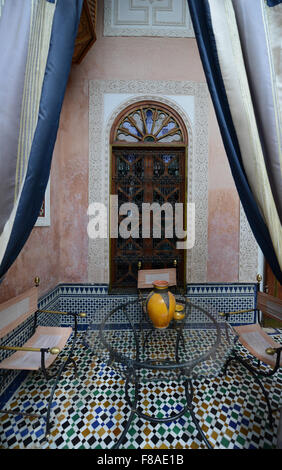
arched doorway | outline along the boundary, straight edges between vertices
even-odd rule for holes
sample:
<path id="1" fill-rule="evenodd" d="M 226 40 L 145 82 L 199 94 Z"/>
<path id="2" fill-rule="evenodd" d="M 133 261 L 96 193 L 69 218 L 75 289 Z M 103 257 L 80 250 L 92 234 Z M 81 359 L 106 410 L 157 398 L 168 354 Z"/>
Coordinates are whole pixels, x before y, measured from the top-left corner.
<path id="1" fill-rule="evenodd" d="M 182 287 L 185 283 L 185 251 L 177 248 L 178 237 L 175 231 L 175 206 L 183 205 L 183 225 L 185 229 L 186 197 L 187 190 L 186 183 L 186 170 L 188 137 L 185 126 L 180 116 L 170 107 L 161 103 L 153 101 L 141 101 L 126 108 L 118 115 L 112 127 L 110 136 L 111 152 L 111 172 L 110 181 L 111 195 L 118 196 L 118 219 L 119 225 L 132 214 L 120 211 L 122 204 L 134 203 L 138 209 L 139 217 L 135 222 L 135 227 L 130 226 L 131 235 L 127 237 L 121 236 L 120 229 L 117 238 L 111 238 L 110 257 L 110 285 L 112 289 L 136 288 L 138 267 L 145 269 L 153 269 L 177 266 L 177 284 Z M 155 212 L 151 211 L 149 218 L 149 232 L 145 230 L 145 221 L 143 209 L 144 203 L 148 206 L 156 202 L 162 209 L 156 228 Z"/>

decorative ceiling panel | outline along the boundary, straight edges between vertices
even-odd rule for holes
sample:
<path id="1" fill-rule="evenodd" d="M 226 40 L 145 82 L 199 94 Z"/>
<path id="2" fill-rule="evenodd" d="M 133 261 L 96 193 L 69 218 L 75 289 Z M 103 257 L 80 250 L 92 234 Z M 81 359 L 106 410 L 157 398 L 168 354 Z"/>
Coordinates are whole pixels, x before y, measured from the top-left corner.
<path id="1" fill-rule="evenodd" d="M 97 0 L 84 0 L 79 24 L 78 31 L 75 43 L 73 56 L 72 61 L 74 63 L 79 64 L 96 41 L 96 32 Z"/>
<path id="2" fill-rule="evenodd" d="M 104 6 L 105 10 L 104 15 L 104 36 L 145 36 L 168 37 L 194 37 L 194 33 L 188 7 L 187 0 L 104 0 Z"/>

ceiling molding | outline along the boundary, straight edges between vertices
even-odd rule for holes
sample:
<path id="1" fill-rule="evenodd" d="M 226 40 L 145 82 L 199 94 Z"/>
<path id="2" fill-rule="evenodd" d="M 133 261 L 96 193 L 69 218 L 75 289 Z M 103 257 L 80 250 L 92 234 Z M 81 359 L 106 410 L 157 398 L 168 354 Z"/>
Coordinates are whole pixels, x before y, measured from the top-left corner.
<path id="1" fill-rule="evenodd" d="M 195 37 L 190 16 L 187 0 L 104 0 L 104 36 L 142 36 L 165 37 Z"/>

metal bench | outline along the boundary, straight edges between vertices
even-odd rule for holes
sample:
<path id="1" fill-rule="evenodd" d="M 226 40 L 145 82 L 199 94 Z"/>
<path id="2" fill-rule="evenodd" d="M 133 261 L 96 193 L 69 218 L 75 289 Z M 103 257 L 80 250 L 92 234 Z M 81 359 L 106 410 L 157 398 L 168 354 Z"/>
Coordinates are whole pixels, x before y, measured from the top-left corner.
<path id="1" fill-rule="evenodd" d="M 238 335 L 238 340 L 249 352 L 256 359 L 251 363 L 241 357 L 237 351 L 233 350 L 232 354 L 228 359 L 225 365 L 224 373 L 226 373 L 228 366 L 232 361 L 236 361 L 243 365 L 252 375 L 260 387 L 266 400 L 268 409 L 269 421 L 270 426 L 273 427 L 273 418 L 272 413 L 277 410 L 272 409 L 267 392 L 264 387 L 261 378 L 273 376 L 282 365 L 282 360 L 281 356 L 282 348 L 282 344 L 277 342 L 263 329 L 262 325 L 263 317 L 266 316 L 282 322 L 282 300 L 262 292 L 257 292 L 257 308 L 230 312 L 220 312 L 219 315 L 224 316 L 227 322 L 231 315 L 255 311 L 256 315 L 255 324 L 235 326 L 233 327 Z M 263 362 L 264 367 L 261 367 Z"/>
<path id="2" fill-rule="evenodd" d="M 38 292 L 39 278 L 35 278 L 36 287 L 32 288 L 20 295 L 0 305 L 0 340 L 3 340 L 0 349 L 7 351 L 7 356 L 0 363 L 0 369 L 3 376 L 7 370 L 15 370 L 38 371 L 42 373 L 46 380 L 55 379 L 48 402 L 46 417 L 46 425 L 45 436 L 48 437 L 51 427 L 50 416 L 53 397 L 57 386 L 61 376 L 69 364 L 74 365 L 74 374 L 77 375 L 77 366 L 72 356 L 77 337 L 77 331 L 78 327 L 77 320 L 78 317 L 85 317 L 86 313 L 75 313 L 47 310 L 38 310 Z M 33 331 L 32 335 L 25 343 L 20 346 L 15 346 L 7 343 L 6 336 L 21 325 L 32 315 L 34 316 Z M 72 315 L 75 323 L 73 331 L 72 327 L 48 326 L 42 326 L 38 325 L 38 315 L 41 313 L 56 315 Z M 56 360 L 60 353 L 64 348 L 73 333 L 73 337 L 69 347 L 69 351 L 66 359 L 63 359 L 51 374 L 48 370 Z M 21 414 L 27 416 L 25 412 L 1 409 L 1 413 Z"/>

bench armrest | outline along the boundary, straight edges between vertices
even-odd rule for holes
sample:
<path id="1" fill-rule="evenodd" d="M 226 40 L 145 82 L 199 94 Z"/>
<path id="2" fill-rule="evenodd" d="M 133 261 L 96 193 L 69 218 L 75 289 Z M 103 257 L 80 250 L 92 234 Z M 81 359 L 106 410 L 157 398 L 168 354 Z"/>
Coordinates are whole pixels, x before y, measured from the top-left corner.
<path id="1" fill-rule="evenodd" d="M 49 353 L 53 355 L 57 355 L 60 353 L 60 349 L 58 347 L 44 348 L 23 347 L 13 346 L 0 346 L 0 349 L 4 350 L 13 351 L 18 352 L 16 351 L 32 352 L 36 352 L 41 354 L 41 369 L 44 376 L 47 379 L 53 377 L 49 375 L 46 369 L 46 366 L 45 361 L 46 357 L 45 355 Z"/>
<path id="2" fill-rule="evenodd" d="M 273 348 L 267 348 L 265 351 L 266 353 L 270 355 L 278 354 L 280 353 L 281 355 L 282 349 L 282 345 L 281 347 Z"/>
<path id="3" fill-rule="evenodd" d="M 0 346 L 0 349 L 3 350 L 19 351 L 32 352 L 44 352 L 54 354 L 59 354 L 60 350 L 60 349 L 56 347 L 48 348 L 39 348 L 25 347 L 7 346 Z"/>
<path id="4" fill-rule="evenodd" d="M 270 348 L 272 347 L 266 349 L 265 352 L 270 355 L 275 355 L 276 353 L 276 362 L 274 367 L 270 375 L 274 374 L 280 367 L 280 359 L 282 350 L 282 346 L 280 347 L 274 348 Z"/>
<path id="5" fill-rule="evenodd" d="M 58 314 L 67 315 L 78 316 L 82 318 L 84 318 L 88 315 L 84 312 L 77 313 L 71 312 L 58 311 L 48 310 L 37 310 L 37 312 L 43 313 Z"/>
<path id="6" fill-rule="evenodd" d="M 219 312 L 218 315 L 219 315 L 226 318 L 227 319 L 229 315 L 245 313 L 252 312 L 257 310 L 257 308 L 252 308 L 254 309 L 246 309 L 237 311 L 227 312 Z"/>

